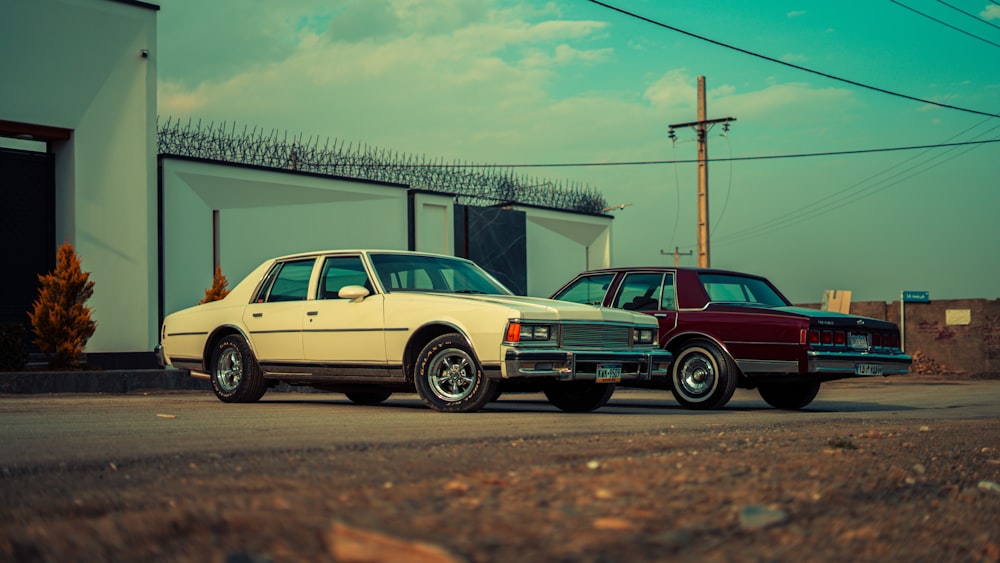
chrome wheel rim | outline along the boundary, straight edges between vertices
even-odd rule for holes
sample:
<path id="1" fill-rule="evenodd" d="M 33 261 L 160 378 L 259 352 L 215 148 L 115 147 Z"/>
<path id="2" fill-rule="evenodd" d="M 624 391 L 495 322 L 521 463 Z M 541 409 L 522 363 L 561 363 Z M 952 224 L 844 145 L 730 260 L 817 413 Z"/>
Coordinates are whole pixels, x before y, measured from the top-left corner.
<path id="1" fill-rule="evenodd" d="M 465 399 L 474 391 L 476 382 L 476 368 L 474 362 L 469 354 L 459 349 L 445 349 L 434 356 L 428 370 L 428 381 L 431 389 L 436 396 L 445 401 L 453 402 Z"/>
<path id="2" fill-rule="evenodd" d="M 677 381 L 680 385 L 684 395 L 695 399 L 702 398 L 710 393 L 715 388 L 717 380 L 717 372 L 714 362 L 704 354 L 698 353 L 693 353 L 684 358 L 678 370 Z"/>
<path id="3" fill-rule="evenodd" d="M 217 359 L 215 369 L 215 379 L 221 390 L 225 392 L 232 392 L 238 387 L 243 377 L 243 368 L 241 356 L 238 350 L 233 347 L 227 347 L 222 351 Z"/>

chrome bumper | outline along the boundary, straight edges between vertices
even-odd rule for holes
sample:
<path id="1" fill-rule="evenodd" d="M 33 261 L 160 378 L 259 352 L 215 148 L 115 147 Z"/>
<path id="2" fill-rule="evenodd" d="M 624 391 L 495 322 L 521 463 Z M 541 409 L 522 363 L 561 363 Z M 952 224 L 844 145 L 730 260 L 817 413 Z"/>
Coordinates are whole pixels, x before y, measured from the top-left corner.
<path id="1" fill-rule="evenodd" d="M 911 356 L 904 354 L 891 354 L 848 352 L 816 351 L 807 351 L 807 368 L 809 373 L 822 374 L 848 374 L 860 377 L 867 375 L 858 373 L 858 364 L 881 366 L 882 376 L 907 374 L 912 361 Z"/>
<path id="2" fill-rule="evenodd" d="M 645 351 L 580 351 L 556 350 L 508 349 L 505 356 L 503 378 L 512 378 L 554 377 L 562 381 L 596 381 L 598 365 L 616 364 L 621 366 L 621 381 L 632 380 L 647 381 L 654 377 L 667 377 L 673 357 L 671 353 L 661 349 Z"/>

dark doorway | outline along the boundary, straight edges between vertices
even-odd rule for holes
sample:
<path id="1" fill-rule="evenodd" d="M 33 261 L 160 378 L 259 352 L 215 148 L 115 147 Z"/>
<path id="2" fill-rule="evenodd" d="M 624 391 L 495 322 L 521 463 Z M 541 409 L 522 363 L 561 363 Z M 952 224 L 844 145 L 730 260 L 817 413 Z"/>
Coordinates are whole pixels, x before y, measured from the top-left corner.
<path id="1" fill-rule="evenodd" d="M 26 334 L 30 334 L 30 325 L 27 313 L 38 294 L 38 274 L 44 274 L 52 270 L 55 264 L 55 173 L 54 154 L 35 152 L 0 147 L 0 197 L 2 201 L 0 208 L 0 260 L 6 270 L 0 279 L 0 322 L 19 322 L 25 324 Z"/>
<path id="2" fill-rule="evenodd" d="M 526 251 L 526 216 L 524 212 L 510 209 L 455 205 L 455 256 L 469 258 L 481 266 L 517 295 L 527 295 Z"/>

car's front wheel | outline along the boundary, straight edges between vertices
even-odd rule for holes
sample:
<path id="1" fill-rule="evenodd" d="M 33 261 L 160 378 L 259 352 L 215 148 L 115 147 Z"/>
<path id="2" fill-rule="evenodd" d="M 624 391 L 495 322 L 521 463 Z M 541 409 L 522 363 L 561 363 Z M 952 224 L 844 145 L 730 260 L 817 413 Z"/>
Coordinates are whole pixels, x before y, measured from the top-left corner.
<path id="1" fill-rule="evenodd" d="M 676 400 L 686 408 L 703 410 L 718 409 L 726 405 L 735 392 L 737 380 L 737 367 L 731 358 L 713 342 L 697 338 L 685 344 L 676 354 L 672 365 L 671 390 Z"/>
<path id="2" fill-rule="evenodd" d="M 245 339 L 238 335 L 228 335 L 217 342 L 213 348 L 210 360 L 210 371 L 212 388 L 217 397 L 224 402 L 239 403 L 254 402 L 260 399 L 267 390 L 267 381 L 263 376 L 248 344 Z"/>
<path id="3" fill-rule="evenodd" d="M 758 391 L 762 399 L 774 408 L 786 410 L 799 410 L 811 403 L 817 395 L 821 384 L 817 382 L 806 382 L 802 383 L 763 383 L 759 385 Z"/>
<path id="4" fill-rule="evenodd" d="M 422 350 L 417 358 L 414 375 L 416 389 L 423 402 L 432 409 L 441 412 L 472 412 L 480 409 L 495 397 L 497 382 L 486 378 L 469 345 L 460 334 L 449 333 L 431 340 Z"/>
<path id="5" fill-rule="evenodd" d="M 571 412 L 589 412 L 604 406 L 609 400 L 615 389 L 615 383 L 599 383 L 584 381 L 576 381 L 572 382 L 553 382 L 545 387 L 544 393 L 551 404 L 564 411 Z"/>

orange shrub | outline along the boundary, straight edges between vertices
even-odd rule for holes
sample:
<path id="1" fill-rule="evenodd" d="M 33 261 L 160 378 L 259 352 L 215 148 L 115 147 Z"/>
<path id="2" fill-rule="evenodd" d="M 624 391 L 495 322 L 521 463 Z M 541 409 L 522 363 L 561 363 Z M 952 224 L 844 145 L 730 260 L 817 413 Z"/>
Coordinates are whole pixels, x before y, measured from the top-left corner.
<path id="1" fill-rule="evenodd" d="M 93 294 L 94 282 L 89 281 L 89 273 L 81 270 L 79 258 L 70 243 L 65 242 L 58 248 L 56 267 L 51 273 L 37 276 L 40 283 L 39 294 L 33 305 L 33 310 L 28 313 L 35 336 L 34 342 L 46 356 L 51 369 L 78 367 L 80 357 L 87 342 L 96 330 L 96 323 L 91 317 L 91 309 L 84 304 Z"/>
<path id="2" fill-rule="evenodd" d="M 222 273 L 220 265 L 216 265 L 213 277 L 212 286 L 205 290 L 205 295 L 198 303 L 206 303 L 223 299 L 229 293 L 228 286 L 228 282 L 226 278 Z"/>

